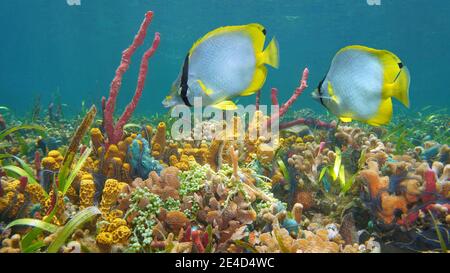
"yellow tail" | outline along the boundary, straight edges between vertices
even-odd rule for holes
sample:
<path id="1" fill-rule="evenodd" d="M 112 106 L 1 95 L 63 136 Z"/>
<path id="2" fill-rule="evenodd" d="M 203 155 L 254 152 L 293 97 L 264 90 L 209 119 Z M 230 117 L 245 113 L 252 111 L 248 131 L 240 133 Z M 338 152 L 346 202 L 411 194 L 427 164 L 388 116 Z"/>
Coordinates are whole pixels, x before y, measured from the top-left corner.
<path id="1" fill-rule="evenodd" d="M 279 56 L 278 43 L 274 37 L 266 48 L 263 53 L 263 63 L 267 64 L 275 68 L 278 68 L 279 66 Z"/>
<path id="2" fill-rule="evenodd" d="M 407 107 L 409 107 L 409 98 L 410 76 L 408 68 L 402 64 L 401 60 L 394 54 L 386 50 L 374 50 L 372 53 L 378 56 L 383 65 L 384 69 L 384 73 L 385 87 L 383 91 L 383 99 L 394 97 Z"/>

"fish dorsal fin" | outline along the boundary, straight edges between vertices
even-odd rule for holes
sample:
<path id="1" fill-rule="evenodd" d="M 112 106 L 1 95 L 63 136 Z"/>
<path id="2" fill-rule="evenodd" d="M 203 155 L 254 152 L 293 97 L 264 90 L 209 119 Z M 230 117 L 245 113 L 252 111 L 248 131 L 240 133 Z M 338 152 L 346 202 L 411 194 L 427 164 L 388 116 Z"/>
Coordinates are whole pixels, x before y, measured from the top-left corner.
<path id="1" fill-rule="evenodd" d="M 267 76 L 267 69 L 265 66 L 261 66 L 256 68 L 252 81 L 249 87 L 240 94 L 242 96 L 248 96 L 252 95 L 263 87 L 264 84 Z"/>
<path id="2" fill-rule="evenodd" d="M 393 110 L 391 98 L 387 98 L 382 101 L 379 108 L 377 112 L 373 117 L 366 121 L 369 125 L 376 126 L 380 126 L 389 123 L 392 117 Z"/>
<path id="3" fill-rule="evenodd" d="M 209 96 L 215 92 L 211 89 L 206 87 L 206 85 L 202 82 L 204 81 L 198 80 L 197 81 L 197 82 L 201 88 L 204 93 L 208 96 Z"/>
<path id="4" fill-rule="evenodd" d="M 337 55 L 343 52 L 350 50 L 355 50 L 370 53 L 368 54 L 378 55 L 380 50 L 379 50 L 364 46 L 360 45 L 350 45 L 352 46 L 347 46 L 341 49 L 336 55 Z"/>
<path id="5" fill-rule="evenodd" d="M 211 105 L 215 108 L 217 108 L 223 110 L 236 110 L 238 108 L 235 104 L 235 103 L 229 100 L 225 100 L 227 101 L 223 101 L 213 105 Z"/>
<path id="6" fill-rule="evenodd" d="M 252 23 L 247 25 L 242 26 L 243 30 L 244 31 L 249 34 L 250 37 L 253 42 L 253 46 L 256 54 L 258 54 L 263 51 L 266 36 L 265 35 L 265 28 L 260 24 L 256 23 Z"/>
<path id="7" fill-rule="evenodd" d="M 265 39 L 264 31 L 264 27 L 259 24 L 254 23 L 252 24 L 233 26 L 228 26 L 220 27 L 209 32 L 201 38 L 195 42 L 189 52 L 190 56 L 200 44 L 206 40 L 210 38 L 215 36 L 233 32 L 246 32 L 252 38 L 254 49 L 255 47 L 255 52 L 261 52 L 263 48 Z"/>

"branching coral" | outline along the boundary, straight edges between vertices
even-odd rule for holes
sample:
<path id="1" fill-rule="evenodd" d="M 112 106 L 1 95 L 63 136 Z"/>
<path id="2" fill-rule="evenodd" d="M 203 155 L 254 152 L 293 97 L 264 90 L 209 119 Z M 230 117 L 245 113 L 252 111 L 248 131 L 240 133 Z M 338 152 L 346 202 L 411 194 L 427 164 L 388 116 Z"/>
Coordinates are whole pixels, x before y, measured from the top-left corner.
<path id="1" fill-rule="evenodd" d="M 297 238 L 292 237 L 287 229 L 280 226 L 277 216 L 275 217 L 272 226 L 272 231 L 261 233 L 254 230 L 249 238 L 249 244 L 256 252 L 265 253 L 326 253 L 349 252 L 370 252 L 374 250 L 372 247 L 366 248 L 365 245 L 357 246 L 346 245 L 338 236 L 334 236 L 335 233 L 327 228 L 318 228 L 311 231 L 309 230 L 300 230 Z M 371 245 L 372 243 L 368 241 L 367 245 Z"/>
<path id="2" fill-rule="evenodd" d="M 448 205 L 448 201 L 441 197 L 442 192 L 438 190 L 437 176 L 436 172 L 428 167 L 426 163 L 404 162 L 388 163 L 385 172 L 388 176 L 380 177 L 377 162 L 370 162 L 369 169 L 361 171 L 359 176 L 366 185 L 369 195 L 368 201 L 369 206 L 378 218 L 382 220 L 385 224 L 398 224 L 408 226 L 412 225 L 419 217 L 423 213 L 430 210 L 439 213 L 445 219 L 448 212 L 444 207 Z"/>

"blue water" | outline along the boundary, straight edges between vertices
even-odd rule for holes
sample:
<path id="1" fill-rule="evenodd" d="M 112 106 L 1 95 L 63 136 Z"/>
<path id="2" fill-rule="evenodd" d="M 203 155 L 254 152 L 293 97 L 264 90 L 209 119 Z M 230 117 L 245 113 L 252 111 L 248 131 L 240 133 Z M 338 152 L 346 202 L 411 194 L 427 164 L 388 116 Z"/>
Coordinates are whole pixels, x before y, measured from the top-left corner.
<path id="1" fill-rule="evenodd" d="M 0 5 L 1 42 L 0 47 L 0 105 L 8 106 L 18 113 L 28 113 L 34 97 L 41 95 L 42 104 L 47 105 L 55 92 L 59 90 L 63 103 L 69 104 L 65 112 L 75 114 L 81 109 L 82 100 L 87 104 L 100 102 L 101 97 L 108 94 L 109 86 L 121 56 L 121 51 L 130 44 L 147 10 L 156 12 L 145 45 L 134 57 L 131 67 L 125 77 L 118 103 L 120 108 L 129 102 L 135 88 L 140 58 L 145 48 L 149 46 L 154 31 L 160 31 L 162 40 L 159 50 L 151 60 L 145 90 L 137 111 L 142 114 L 165 112 L 160 103 L 179 71 L 183 59 L 193 42 L 209 31 L 220 26 L 258 22 L 266 27 L 269 37 L 275 35 L 280 43 L 281 65 L 279 70 L 270 69 L 263 93 L 263 99 L 268 101 L 270 87 L 279 87 L 281 100 L 287 99 L 297 84 L 304 66 L 309 66 L 311 73 L 309 94 L 326 73 L 333 55 L 342 47 L 352 44 L 361 44 L 372 47 L 388 49 L 398 55 L 410 69 L 412 77 L 411 96 L 411 113 L 427 105 L 446 107 L 449 102 L 448 96 L 450 23 L 450 1 L 440 0 L 381 0 L 381 6 L 369 6 L 366 0 L 111 0 L 81 0 L 81 6 L 69 6 L 65 0 L 3 0 Z M 309 107 L 324 113 L 324 109 L 306 93 L 296 104 L 296 108 Z M 253 98 L 242 99 L 239 103 L 253 103 Z M 403 108 L 396 103 L 396 108 Z"/>

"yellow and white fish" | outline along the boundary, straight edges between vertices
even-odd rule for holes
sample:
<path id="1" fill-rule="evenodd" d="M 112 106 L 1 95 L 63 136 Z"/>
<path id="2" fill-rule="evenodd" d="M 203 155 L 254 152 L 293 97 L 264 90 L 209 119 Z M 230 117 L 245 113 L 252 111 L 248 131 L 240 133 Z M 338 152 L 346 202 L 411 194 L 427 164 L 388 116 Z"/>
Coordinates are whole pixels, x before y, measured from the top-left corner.
<path id="1" fill-rule="evenodd" d="M 203 106 L 210 105 L 220 109 L 231 110 L 238 108 L 231 99 L 240 96 L 249 96 L 261 89 L 266 79 L 267 71 L 266 64 L 276 68 L 279 64 L 279 57 L 277 41 L 273 38 L 264 51 L 266 31 L 261 24 L 249 24 L 247 25 L 222 27 L 211 31 L 193 45 L 186 57 L 179 76 L 173 85 L 170 93 L 162 103 L 166 108 L 181 104 L 192 106 L 195 97 L 202 97 Z"/>
<path id="2" fill-rule="evenodd" d="M 333 59 L 331 66 L 327 74 L 318 87 L 313 93 L 313 97 L 316 99 L 332 113 L 338 117 L 344 122 L 349 122 L 356 120 L 364 122 L 374 126 L 378 126 L 386 124 L 391 120 L 393 109 L 391 97 L 394 97 L 407 107 L 409 107 L 409 97 L 410 75 L 408 69 L 396 55 L 386 50 L 379 50 L 361 46 L 349 46 L 340 50 Z"/>

